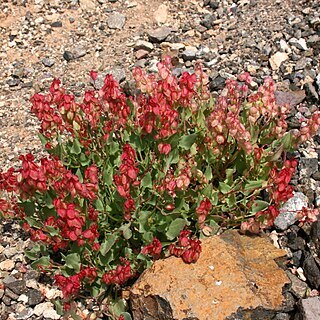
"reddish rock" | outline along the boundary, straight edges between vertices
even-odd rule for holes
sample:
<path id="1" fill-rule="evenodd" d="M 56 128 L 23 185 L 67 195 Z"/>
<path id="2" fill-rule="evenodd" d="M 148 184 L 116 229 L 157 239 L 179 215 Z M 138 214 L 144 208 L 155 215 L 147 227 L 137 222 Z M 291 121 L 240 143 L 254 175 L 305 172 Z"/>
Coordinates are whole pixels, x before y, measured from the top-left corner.
<path id="1" fill-rule="evenodd" d="M 275 96 L 276 102 L 279 106 L 288 105 L 291 107 L 293 107 L 297 105 L 303 101 L 305 99 L 306 95 L 304 90 L 298 90 L 294 91 L 277 91 L 275 92 Z"/>
<path id="2" fill-rule="evenodd" d="M 170 257 L 164 260 L 156 261 L 150 269 L 146 270 L 132 288 L 130 297 L 134 320 L 160 319 L 173 320 L 191 319 L 208 320 L 222 320 L 234 313 L 240 308 L 247 309 L 261 308 L 266 309 L 279 309 L 283 302 L 282 289 L 289 281 L 284 271 L 277 266 L 274 259 L 285 256 L 285 252 L 274 247 L 267 238 L 242 236 L 235 231 L 229 231 L 220 236 L 214 236 L 203 241 L 201 256 L 196 264 L 185 264 L 180 258 Z"/>

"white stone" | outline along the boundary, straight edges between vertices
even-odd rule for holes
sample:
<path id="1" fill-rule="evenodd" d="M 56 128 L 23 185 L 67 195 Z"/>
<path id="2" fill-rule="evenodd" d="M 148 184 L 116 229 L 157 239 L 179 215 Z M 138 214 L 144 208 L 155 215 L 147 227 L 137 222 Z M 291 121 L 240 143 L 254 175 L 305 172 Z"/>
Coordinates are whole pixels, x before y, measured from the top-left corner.
<path id="1" fill-rule="evenodd" d="M 29 302 L 28 301 L 28 297 L 24 294 L 21 294 L 18 298 L 18 301 L 25 303 Z"/>
<path id="2" fill-rule="evenodd" d="M 60 315 L 58 315 L 54 308 L 53 304 L 50 302 L 46 302 L 36 305 L 36 307 L 34 309 L 34 314 L 37 316 L 42 316 L 45 318 L 49 318 L 54 320 L 56 319 L 60 319 Z"/>
<path id="3" fill-rule="evenodd" d="M 289 54 L 293 52 L 292 51 L 290 47 L 285 40 L 281 39 L 280 41 L 280 45 L 281 51 L 285 52 Z"/>
<path id="4" fill-rule="evenodd" d="M 12 271 L 14 269 L 15 265 L 14 261 L 8 259 L 3 261 L 0 264 L 0 270 L 5 271 Z"/>
<path id="5" fill-rule="evenodd" d="M 271 58 L 269 60 L 272 70 L 278 70 L 283 62 L 287 60 L 289 58 L 287 53 L 283 52 L 278 52 L 271 56 Z"/>
<path id="6" fill-rule="evenodd" d="M 293 38 L 292 37 L 289 41 L 290 44 L 301 50 L 305 50 L 304 51 L 308 50 L 308 49 L 305 39 L 301 38 L 299 39 Z"/>
<path id="7" fill-rule="evenodd" d="M 167 21 L 168 13 L 167 6 L 165 4 L 161 4 L 154 13 L 154 18 L 158 24 L 163 24 Z"/>

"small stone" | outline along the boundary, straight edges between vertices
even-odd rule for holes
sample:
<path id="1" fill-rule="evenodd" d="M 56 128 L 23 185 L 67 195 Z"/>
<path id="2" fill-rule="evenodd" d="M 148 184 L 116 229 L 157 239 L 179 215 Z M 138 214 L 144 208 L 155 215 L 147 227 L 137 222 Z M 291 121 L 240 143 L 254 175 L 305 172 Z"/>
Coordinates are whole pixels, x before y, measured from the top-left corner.
<path id="1" fill-rule="evenodd" d="M 291 285 L 289 290 L 298 298 L 304 298 L 309 287 L 308 286 L 304 281 L 300 280 L 297 276 L 292 274 L 290 271 L 286 271 L 286 273 L 289 278 L 291 282 Z"/>
<path id="2" fill-rule="evenodd" d="M 292 51 L 290 47 L 285 40 L 281 39 L 280 42 L 280 48 L 282 52 L 286 52 L 286 53 L 290 54 Z"/>
<path id="3" fill-rule="evenodd" d="M 311 83 L 306 83 L 304 87 L 305 88 L 308 95 L 310 97 L 313 99 L 319 100 L 319 96 L 314 85 Z"/>
<path id="4" fill-rule="evenodd" d="M 300 302 L 300 308 L 303 320 L 319 320 L 320 318 L 320 297 L 310 297 L 306 299 L 302 299 Z"/>
<path id="5" fill-rule="evenodd" d="M 43 302 L 45 303 L 38 304 L 34 309 L 34 314 L 38 316 L 43 316 L 44 318 L 48 318 L 53 320 L 60 319 L 60 315 L 58 315 L 52 303 L 50 302 Z"/>
<path id="6" fill-rule="evenodd" d="M 217 91 L 222 90 L 225 86 L 226 78 L 222 77 L 219 75 L 211 81 L 210 80 L 209 85 L 210 91 Z"/>
<path id="7" fill-rule="evenodd" d="M 107 24 L 110 29 L 122 29 L 125 23 L 126 19 L 125 15 L 121 14 L 117 12 L 115 12 L 110 14 L 107 20 Z"/>
<path id="8" fill-rule="evenodd" d="M 305 39 L 301 38 L 299 40 L 295 38 L 291 38 L 289 41 L 290 44 L 301 50 L 305 50 L 304 51 L 308 50 L 308 49 Z"/>
<path id="9" fill-rule="evenodd" d="M 29 308 L 23 308 L 23 310 L 18 313 L 16 317 L 16 320 L 25 320 L 30 318 L 33 314 L 33 310 Z"/>
<path id="10" fill-rule="evenodd" d="M 26 282 L 23 280 L 16 280 L 15 278 L 15 281 L 11 281 L 5 284 L 6 286 L 6 288 L 8 288 L 14 292 L 16 294 L 20 295 L 24 293 L 25 293 L 26 289 Z"/>
<path id="11" fill-rule="evenodd" d="M 15 78 L 9 78 L 6 82 L 9 86 L 10 87 L 14 87 L 18 86 L 20 82 L 19 79 Z"/>
<path id="12" fill-rule="evenodd" d="M 299 167 L 299 174 L 300 178 L 311 177 L 311 175 L 317 172 L 318 172 L 318 158 L 302 158 L 299 162 L 298 169 Z"/>
<path id="13" fill-rule="evenodd" d="M 107 74 L 112 74 L 112 75 L 117 82 L 120 83 L 126 79 L 126 74 L 125 69 L 124 69 L 120 67 L 115 67 L 109 70 L 108 70 Z"/>
<path id="14" fill-rule="evenodd" d="M 96 1 L 94 0 L 81 0 L 80 2 L 79 0 L 80 7 L 84 12 L 88 11 L 92 11 L 95 10 L 96 6 Z"/>
<path id="15" fill-rule="evenodd" d="M 168 9 L 166 5 L 165 4 L 161 4 L 154 13 L 154 18 L 158 24 L 163 24 L 167 21 L 168 13 Z"/>
<path id="16" fill-rule="evenodd" d="M 140 49 L 136 51 L 135 54 L 136 59 L 139 60 L 144 58 L 148 56 L 149 55 L 149 51 L 141 49 Z"/>
<path id="17" fill-rule="evenodd" d="M 30 289 L 26 294 L 28 298 L 28 305 L 30 306 L 34 306 L 42 302 L 44 298 L 41 292 L 41 291 L 34 289 Z"/>
<path id="18" fill-rule="evenodd" d="M 275 92 L 276 104 L 280 106 L 288 104 L 290 107 L 294 107 L 301 103 L 306 97 L 305 91 L 303 90 L 298 90 L 294 91 L 277 91 Z"/>
<path id="19" fill-rule="evenodd" d="M 78 46 L 80 47 L 76 47 L 73 51 L 73 59 L 78 59 L 86 55 L 87 54 L 87 50 L 85 48 Z"/>
<path id="20" fill-rule="evenodd" d="M 134 47 L 136 50 L 140 50 L 141 49 L 146 51 L 151 52 L 154 48 L 153 44 L 147 41 L 142 40 L 138 40 L 135 45 Z"/>
<path id="21" fill-rule="evenodd" d="M 304 261 L 302 266 L 306 277 L 311 286 L 315 288 L 319 288 L 320 284 L 320 271 L 314 259 L 310 254 Z"/>
<path id="22" fill-rule="evenodd" d="M 63 54 L 63 58 L 68 62 L 74 59 L 73 53 L 70 51 L 65 51 Z"/>
<path id="23" fill-rule="evenodd" d="M 191 61 L 196 59 L 197 55 L 197 49 L 196 47 L 188 46 L 184 48 L 186 49 L 182 52 L 182 57 L 184 61 Z"/>
<path id="24" fill-rule="evenodd" d="M 52 67 L 55 63 L 56 62 L 52 59 L 48 58 L 45 58 L 40 61 L 42 62 L 44 66 L 48 67 Z"/>
<path id="25" fill-rule="evenodd" d="M 0 270 L 3 271 L 11 271 L 13 270 L 15 266 L 15 262 L 9 259 L 5 260 L 0 263 Z"/>
<path id="26" fill-rule="evenodd" d="M 17 301 L 23 302 L 25 305 L 28 301 L 28 297 L 24 294 L 21 294 L 18 299 Z"/>
<path id="27" fill-rule="evenodd" d="M 160 43 L 164 41 L 169 35 L 171 33 L 171 29 L 165 26 L 158 28 L 154 30 L 149 31 L 148 34 L 149 40 L 153 43 Z"/>
<path id="28" fill-rule="evenodd" d="M 302 70 L 307 66 L 308 62 L 306 58 L 304 57 L 300 58 L 296 63 L 295 68 L 296 71 L 301 70 Z"/>
<path id="29" fill-rule="evenodd" d="M 272 70 L 278 70 L 283 62 L 287 60 L 289 58 L 287 53 L 283 52 L 278 52 L 271 56 L 271 59 L 270 57 L 269 62 L 271 66 Z"/>
<path id="30" fill-rule="evenodd" d="M 308 207 L 308 199 L 303 193 L 299 192 L 294 192 L 294 196 L 287 201 L 280 209 L 280 213 L 279 214 L 276 218 L 274 222 L 274 226 L 279 229 L 282 230 L 286 230 L 290 226 L 294 224 L 297 220 L 297 212 L 301 210 L 302 210 L 303 207 Z"/>
<path id="31" fill-rule="evenodd" d="M 51 27 L 55 28 L 59 28 L 62 27 L 62 22 L 60 21 L 56 21 L 52 23 L 51 22 Z"/>

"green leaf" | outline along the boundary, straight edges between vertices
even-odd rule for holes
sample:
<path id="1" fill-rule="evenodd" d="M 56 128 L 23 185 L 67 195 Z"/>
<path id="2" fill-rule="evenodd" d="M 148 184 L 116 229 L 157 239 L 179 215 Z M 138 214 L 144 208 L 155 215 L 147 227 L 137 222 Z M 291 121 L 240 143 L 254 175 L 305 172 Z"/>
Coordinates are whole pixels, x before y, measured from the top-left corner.
<path id="1" fill-rule="evenodd" d="M 256 213 L 265 209 L 269 206 L 269 203 L 265 201 L 259 200 L 255 200 L 252 206 L 251 211 L 252 213 Z"/>
<path id="2" fill-rule="evenodd" d="M 49 232 L 50 236 L 59 236 L 60 234 L 60 232 L 53 227 L 48 225 L 47 227 L 46 225 L 46 230 Z"/>
<path id="3" fill-rule="evenodd" d="M 197 137 L 197 133 L 192 133 L 194 134 L 185 135 L 180 138 L 179 142 L 179 146 L 184 149 L 187 150 L 189 150 L 194 142 L 196 141 Z"/>
<path id="4" fill-rule="evenodd" d="M 208 165 L 206 169 L 204 174 L 208 182 L 210 182 L 213 177 L 212 173 L 212 169 L 210 165 Z"/>
<path id="5" fill-rule="evenodd" d="M 109 166 L 103 170 L 103 179 L 104 183 L 108 186 L 111 186 L 113 182 L 113 169 L 110 164 L 110 166 Z"/>
<path id="6" fill-rule="evenodd" d="M 104 204 L 102 200 L 98 198 L 98 199 L 95 200 L 94 205 L 96 209 L 100 212 L 104 212 L 105 211 Z"/>
<path id="7" fill-rule="evenodd" d="M 78 139 L 74 139 L 72 147 L 71 146 L 70 152 L 71 154 L 75 154 L 77 155 L 81 153 L 81 145 Z"/>
<path id="8" fill-rule="evenodd" d="M 231 187 L 227 184 L 223 182 L 220 182 L 219 185 L 219 190 L 224 194 L 228 193 L 231 189 Z"/>
<path id="9" fill-rule="evenodd" d="M 46 267 L 50 266 L 50 261 L 48 256 L 44 256 L 40 258 L 31 263 L 31 267 L 34 269 L 35 269 L 39 266 L 43 266 Z"/>
<path id="10" fill-rule="evenodd" d="M 124 320 L 132 320 L 132 319 L 131 315 L 127 312 L 124 312 L 120 314 L 124 317 Z"/>
<path id="11" fill-rule="evenodd" d="M 100 248 L 100 252 L 104 257 L 107 254 L 115 243 L 117 238 L 117 236 L 116 234 L 106 235 L 106 240 L 102 243 Z"/>
<path id="12" fill-rule="evenodd" d="M 71 309 L 70 313 L 71 317 L 75 320 L 82 320 L 83 318 L 76 314 L 74 310 L 73 312 Z"/>
<path id="13" fill-rule="evenodd" d="M 72 253 L 65 256 L 62 254 L 63 259 L 65 262 L 65 266 L 78 272 L 80 271 L 80 263 L 81 265 L 80 259 L 80 255 L 77 253 Z"/>
<path id="14" fill-rule="evenodd" d="M 261 188 L 266 186 L 267 182 L 262 180 L 257 180 L 255 181 L 247 181 L 247 182 L 244 188 L 245 191 L 252 190 L 260 189 Z"/>
<path id="15" fill-rule="evenodd" d="M 113 141 L 111 141 L 111 143 L 109 145 L 109 151 L 111 155 L 112 155 L 116 154 L 119 150 L 119 144 L 117 142 Z"/>
<path id="16" fill-rule="evenodd" d="M 55 307 L 56 312 L 60 315 L 64 315 L 65 312 L 64 311 L 63 305 L 61 300 L 60 299 L 54 300 L 53 299 L 51 300 Z"/>
<path id="17" fill-rule="evenodd" d="M 141 186 L 145 188 L 152 188 L 152 179 L 151 174 L 149 171 L 143 178 L 141 181 Z"/>
<path id="18" fill-rule="evenodd" d="M 35 203 L 33 202 L 22 202 L 20 205 L 22 206 L 24 210 L 27 215 L 32 216 L 34 214 L 35 210 Z"/>
<path id="19" fill-rule="evenodd" d="M 45 136 L 40 133 L 38 133 L 38 136 L 43 146 L 44 145 L 46 144 L 48 140 Z"/>
<path id="20" fill-rule="evenodd" d="M 172 240 L 178 236 L 181 230 L 187 225 L 187 221 L 186 220 L 181 218 L 177 218 L 171 222 L 168 229 L 166 233 L 167 238 L 170 240 Z"/>
<path id="21" fill-rule="evenodd" d="M 132 236 L 132 232 L 130 228 L 130 223 L 126 224 L 120 227 L 119 230 L 121 230 L 125 239 L 127 240 L 131 238 Z"/>
<path id="22" fill-rule="evenodd" d="M 88 165 L 90 162 L 90 158 L 89 158 L 83 153 L 81 153 L 79 158 L 80 160 L 81 166 L 83 166 L 83 167 Z"/>

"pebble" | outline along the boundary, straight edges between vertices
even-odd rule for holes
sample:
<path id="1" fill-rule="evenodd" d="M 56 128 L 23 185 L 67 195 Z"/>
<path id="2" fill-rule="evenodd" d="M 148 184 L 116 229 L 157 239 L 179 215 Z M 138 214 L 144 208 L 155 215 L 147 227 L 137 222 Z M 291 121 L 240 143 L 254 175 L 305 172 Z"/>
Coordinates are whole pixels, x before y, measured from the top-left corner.
<path id="1" fill-rule="evenodd" d="M 135 44 L 134 48 L 137 50 L 143 49 L 142 50 L 150 52 L 154 49 L 154 45 L 150 42 L 142 40 L 139 39 Z"/>
<path id="2" fill-rule="evenodd" d="M 171 33 L 171 29 L 165 26 L 158 28 L 147 32 L 150 42 L 155 43 L 160 43 L 164 41 L 169 35 Z"/>
<path id="3" fill-rule="evenodd" d="M 289 41 L 290 44 L 301 50 L 307 51 L 308 49 L 306 42 L 307 41 L 303 38 L 298 39 L 294 38 L 291 38 Z"/>
<path id="4" fill-rule="evenodd" d="M 289 59 L 288 54 L 284 52 L 278 52 L 271 56 L 271 59 L 270 57 L 269 62 L 271 66 L 272 70 L 278 70 L 283 62 Z"/>
<path id="5" fill-rule="evenodd" d="M 308 199 L 303 193 L 299 192 L 295 192 L 293 197 L 286 202 L 280 209 L 280 212 L 274 222 L 275 227 L 281 230 L 286 230 L 290 226 L 294 224 L 297 220 L 296 216 L 297 212 L 298 211 L 302 210 L 303 207 L 308 207 Z"/>
<path id="6" fill-rule="evenodd" d="M 110 29 L 121 29 L 124 27 L 126 20 L 126 16 L 117 12 L 113 12 L 115 13 L 111 13 L 107 19 L 107 24 Z"/>

